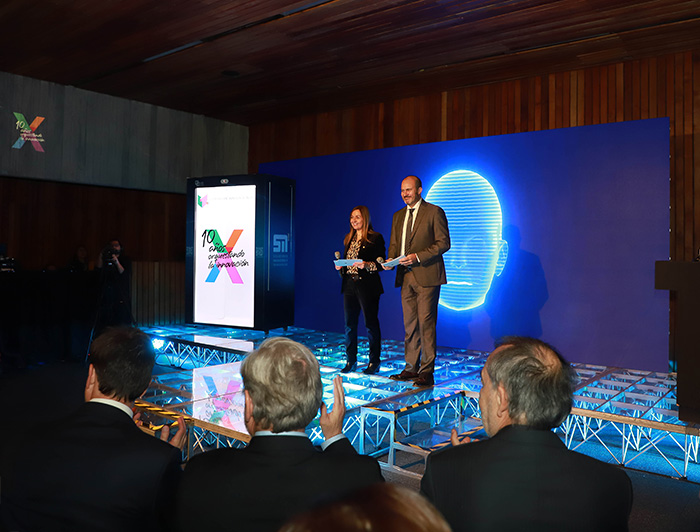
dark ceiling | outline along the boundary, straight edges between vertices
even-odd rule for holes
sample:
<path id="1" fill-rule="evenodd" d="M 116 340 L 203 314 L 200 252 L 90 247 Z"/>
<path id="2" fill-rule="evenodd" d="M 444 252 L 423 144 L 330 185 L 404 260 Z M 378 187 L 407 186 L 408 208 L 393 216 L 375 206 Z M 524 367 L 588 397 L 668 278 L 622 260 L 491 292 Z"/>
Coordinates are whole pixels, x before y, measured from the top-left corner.
<path id="1" fill-rule="evenodd" d="M 287 116 L 330 110 L 447 89 L 700 48 L 700 0 L 662 0 L 636 1 L 614 0 L 304 0 L 3 0 L 0 6 L 0 70 L 248 125 Z"/>

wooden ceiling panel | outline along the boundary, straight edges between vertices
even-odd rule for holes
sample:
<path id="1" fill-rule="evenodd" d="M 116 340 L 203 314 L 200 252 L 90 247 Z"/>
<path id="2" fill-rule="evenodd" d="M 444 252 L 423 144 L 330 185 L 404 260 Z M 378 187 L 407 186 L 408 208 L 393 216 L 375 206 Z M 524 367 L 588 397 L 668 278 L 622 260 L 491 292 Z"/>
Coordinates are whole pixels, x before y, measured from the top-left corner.
<path id="1" fill-rule="evenodd" d="M 81 0 L 5 0 L 0 7 L 0 47 L 9 52 L 0 56 L 0 70 L 246 124 L 302 113 L 317 112 L 451 88 L 618 61 L 700 47 L 700 3 L 696 0 L 371 0 L 242 0 L 103 0 L 94 3 Z"/>

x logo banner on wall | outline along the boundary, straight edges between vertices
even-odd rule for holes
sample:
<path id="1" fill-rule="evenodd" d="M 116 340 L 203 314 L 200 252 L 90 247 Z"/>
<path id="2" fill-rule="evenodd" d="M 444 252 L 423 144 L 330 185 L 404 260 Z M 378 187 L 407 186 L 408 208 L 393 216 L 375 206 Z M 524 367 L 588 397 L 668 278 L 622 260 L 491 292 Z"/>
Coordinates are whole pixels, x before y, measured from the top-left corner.
<path id="1" fill-rule="evenodd" d="M 28 140 L 36 152 L 45 152 L 41 144 L 44 140 L 42 135 L 36 133 L 36 131 L 45 118 L 40 116 L 35 117 L 30 125 L 22 113 L 14 112 L 14 115 L 16 119 L 16 129 L 20 130 L 20 135 L 12 147 L 15 149 L 21 149 Z"/>

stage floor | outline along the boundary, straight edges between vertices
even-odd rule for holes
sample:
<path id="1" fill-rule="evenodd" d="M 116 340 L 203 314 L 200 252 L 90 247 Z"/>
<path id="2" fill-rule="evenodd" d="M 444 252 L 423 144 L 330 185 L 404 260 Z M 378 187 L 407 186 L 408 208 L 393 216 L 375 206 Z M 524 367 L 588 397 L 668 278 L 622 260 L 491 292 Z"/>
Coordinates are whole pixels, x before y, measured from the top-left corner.
<path id="1" fill-rule="evenodd" d="M 481 425 L 477 394 L 481 386 L 480 373 L 488 353 L 463 349 L 439 348 L 435 370 L 435 387 L 415 389 L 411 383 L 392 381 L 387 377 L 404 369 L 403 343 L 389 340 L 382 341 L 382 367 L 377 375 L 368 376 L 361 373 L 368 361 L 366 339 L 361 339 L 358 356 L 358 372 L 343 375 L 347 409 L 345 432 L 360 452 L 377 456 L 385 467 L 409 475 L 420 475 L 423 459 L 432 450 L 448 444 L 451 427 L 477 438 L 486 437 Z M 343 334 L 295 328 L 273 330 L 267 335 L 260 331 L 211 326 L 188 325 L 144 329 L 153 339 L 159 365 L 173 367 L 173 372 L 156 376 L 140 407 L 157 417 L 184 413 L 192 427 L 189 452 L 194 453 L 222 445 L 243 445 L 249 438 L 242 424 L 242 395 L 236 365 L 268 336 L 287 336 L 309 347 L 320 361 L 326 405 L 332 406 L 332 380 L 345 364 Z M 557 431 L 568 447 L 605 461 L 632 468 L 700 482 L 700 466 L 697 459 L 700 427 L 679 421 L 675 398 L 676 374 L 573 363 L 578 379 L 573 412 Z M 322 435 L 317 419 L 306 429 L 313 441 L 321 442 Z"/>

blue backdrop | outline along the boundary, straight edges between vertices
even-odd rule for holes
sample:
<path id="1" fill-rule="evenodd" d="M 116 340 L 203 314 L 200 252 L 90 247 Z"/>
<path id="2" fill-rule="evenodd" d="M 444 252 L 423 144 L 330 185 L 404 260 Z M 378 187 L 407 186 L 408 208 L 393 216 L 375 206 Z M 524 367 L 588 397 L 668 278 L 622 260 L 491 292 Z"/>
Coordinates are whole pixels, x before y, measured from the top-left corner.
<path id="1" fill-rule="evenodd" d="M 404 206 L 399 193 L 401 180 L 412 173 L 422 178 L 424 198 L 442 175 L 461 169 L 477 173 L 490 183 L 498 198 L 502 213 L 502 239 L 507 242 L 507 259 L 500 275 L 495 277 L 483 304 L 470 310 L 454 310 L 440 305 L 438 323 L 438 345 L 491 350 L 495 336 L 516 333 L 537 336 L 557 346 L 570 361 L 665 371 L 668 365 L 668 293 L 654 290 L 654 261 L 669 259 L 669 120 L 664 118 L 417 145 L 262 164 L 259 171 L 297 180 L 296 213 L 296 326 L 342 332 L 343 317 L 340 279 L 332 264 L 335 251 L 341 251 L 351 209 L 358 204 L 368 205 L 374 227 L 388 242 L 393 213 Z M 385 290 L 379 307 L 383 337 L 404 339 L 399 289 L 394 288 L 394 271 L 381 273 Z M 456 254 L 462 224 L 446 207 Z M 472 201 L 463 187 L 455 186 L 449 199 L 453 205 Z"/>

